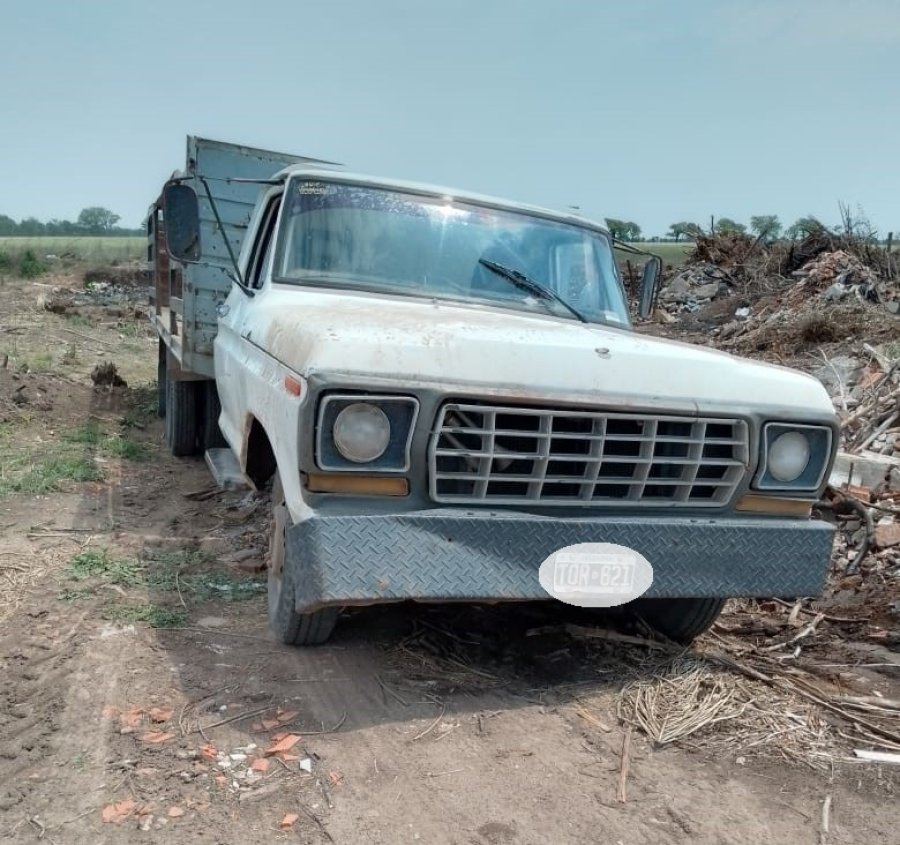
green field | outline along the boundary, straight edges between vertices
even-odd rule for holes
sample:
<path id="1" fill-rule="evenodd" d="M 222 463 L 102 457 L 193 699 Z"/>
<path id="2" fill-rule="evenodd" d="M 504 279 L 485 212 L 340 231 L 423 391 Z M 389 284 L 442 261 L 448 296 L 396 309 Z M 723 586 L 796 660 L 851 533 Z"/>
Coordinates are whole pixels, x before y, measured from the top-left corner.
<path id="1" fill-rule="evenodd" d="M 692 241 L 685 242 L 650 242 L 634 243 L 633 246 L 659 256 L 663 260 L 664 264 L 670 264 L 678 266 L 684 263 L 686 255 L 692 250 L 694 245 Z"/>
<path id="2" fill-rule="evenodd" d="M 61 259 L 69 259 L 96 262 L 139 260 L 145 256 L 146 248 L 146 240 L 142 237 L 105 237 L 99 236 L 63 237 L 41 236 L 36 237 L 20 236 L 0 237 L 0 253 L 4 254 L 12 260 L 17 260 L 26 250 L 31 250 L 40 261 L 45 261 L 46 256 L 54 255 Z"/>

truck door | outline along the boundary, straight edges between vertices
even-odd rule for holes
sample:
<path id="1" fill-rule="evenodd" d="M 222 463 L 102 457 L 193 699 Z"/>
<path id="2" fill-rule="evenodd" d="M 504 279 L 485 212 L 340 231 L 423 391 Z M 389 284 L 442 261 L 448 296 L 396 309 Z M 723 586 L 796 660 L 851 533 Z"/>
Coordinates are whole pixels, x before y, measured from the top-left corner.
<path id="1" fill-rule="evenodd" d="M 251 373 L 261 371 L 263 362 L 257 359 L 264 353 L 252 342 L 252 332 L 254 311 L 270 273 L 273 260 L 276 224 L 281 203 L 281 193 L 269 198 L 262 213 L 246 266 L 244 281 L 248 291 L 243 291 L 235 283 L 220 312 L 219 327 L 215 343 L 215 372 L 223 414 L 220 427 L 237 455 L 243 440 L 244 419 L 248 409 L 246 399 L 249 395 L 247 380 Z"/>

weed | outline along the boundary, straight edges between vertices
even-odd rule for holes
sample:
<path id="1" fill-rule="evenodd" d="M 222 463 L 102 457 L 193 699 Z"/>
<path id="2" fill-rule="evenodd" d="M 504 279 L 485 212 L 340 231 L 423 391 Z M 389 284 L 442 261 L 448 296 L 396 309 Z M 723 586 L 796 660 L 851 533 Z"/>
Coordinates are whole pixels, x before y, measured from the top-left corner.
<path id="1" fill-rule="evenodd" d="M 155 628 L 165 628 L 180 627 L 186 624 L 187 615 L 183 610 L 170 608 L 149 604 L 142 604 L 138 605 L 115 605 L 107 607 L 104 612 L 104 618 L 117 622 L 130 623 L 144 622 Z"/>
<path id="2" fill-rule="evenodd" d="M 0 272 L 5 272 L 10 270 L 12 266 L 12 260 L 9 255 L 9 254 L 3 251 L 0 251 Z"/>
<path id="3" fill-rule="evenodd" d="M 112 557 L 106 549 L 83 551 L 70 560 L 66 570 L 67 575 L 74 580 L 82 580 L 93 577 L 105 578 L 116 584 L 125 585 L 136 585 L 142 583 L 142 568 L 135 560 L 121 559 Z"/>
<path id="4" fill-rule="evenodd" d="M 105 440 L 103 444 L 103 450 L 110 455 L 137 462 L 145 462 L 150 460 L 152 456 L 152 452 L 151 448 L 148 444 L 132 440 L 123 436 L 121 437 L 110 437 Z"/>
<path id="5" fill-rule="evenodd" d="M 93 327 L 93 322 L 88 317 L 76 312 L 66 312 L 65 316 L 72 326 L 89 329 Z"/>
<path id="6" fill-rule="evenodd" d="M 33 251 L 29 249 L 23 253 L 19 263 L 18 271 L 20 276 L 27 279 L 36 278 L 43 274 L 47 269 L 37 258 Z"/>
<path id="7" fill-rule="evenodd" d="M 79 357 L 77 351 L 77 347 L 75 343 L 71 343 L 67 345 L 65 352 L 62 355 L 60 361 L 63 366 L 70 366 L 79 363 Z"/>
<path id="8" fill-rule="evenodd" d="M 73 589 L 65 588 L 58 593 L 57 597 L 60 601 L 71 602 L 77 601 L 87 597 L 93 594 L 93 590 L 83 589 Z"/>

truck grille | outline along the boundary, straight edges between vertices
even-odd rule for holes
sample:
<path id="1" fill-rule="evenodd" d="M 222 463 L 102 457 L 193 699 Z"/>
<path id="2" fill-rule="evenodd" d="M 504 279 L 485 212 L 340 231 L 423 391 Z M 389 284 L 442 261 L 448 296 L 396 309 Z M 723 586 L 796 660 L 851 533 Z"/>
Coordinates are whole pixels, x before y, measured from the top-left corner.
<path id="1" fill-rule="evenodd" d="M 719 506 L 728 503 L 747 470 L 749 451 L 747 424 L 741 420 L 488 406 L 475 404 L 447 403 L 441 408 L 429 448 L 430 494 L 435 502 L 603 506 Z"/>

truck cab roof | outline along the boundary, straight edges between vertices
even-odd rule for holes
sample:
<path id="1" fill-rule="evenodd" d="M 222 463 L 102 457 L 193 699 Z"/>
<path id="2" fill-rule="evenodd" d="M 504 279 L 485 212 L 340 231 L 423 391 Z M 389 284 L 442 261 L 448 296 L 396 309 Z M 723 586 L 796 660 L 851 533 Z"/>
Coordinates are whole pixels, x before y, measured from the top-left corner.
<path id="1" fill-rule="evenodd" d="M 460 189 L 427 183 L 361 174 L 301 163 L 285 167 L 275 175 L 274 179 L 280 180 L 298 176 L 318 180 L 339 181 L 438 197 L 481 205 L 501 208 L 589 227 L 609 234 L 607 227 L 591 219 L 570 212 L 560 211 Z"/>

